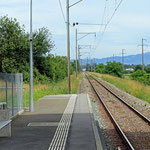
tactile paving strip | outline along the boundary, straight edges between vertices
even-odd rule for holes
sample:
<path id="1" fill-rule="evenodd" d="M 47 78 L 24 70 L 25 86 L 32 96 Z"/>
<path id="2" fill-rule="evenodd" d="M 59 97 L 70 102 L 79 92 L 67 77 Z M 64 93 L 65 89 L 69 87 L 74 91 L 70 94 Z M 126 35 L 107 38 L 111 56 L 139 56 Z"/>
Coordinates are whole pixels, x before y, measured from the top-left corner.
<path id="1" fill-rule="evenodd" d="M 50 150 L 64 150 L 65 148 L 66 141 L 67 139 L 68 133 L 70 126 L 71 121 L 74 108 L 77 96 L 78 95 L 72 95 L 65 110 L 61 119 L 57 128 L 54 136 L 51 143 L 49 148 L 47 149 Z"/>

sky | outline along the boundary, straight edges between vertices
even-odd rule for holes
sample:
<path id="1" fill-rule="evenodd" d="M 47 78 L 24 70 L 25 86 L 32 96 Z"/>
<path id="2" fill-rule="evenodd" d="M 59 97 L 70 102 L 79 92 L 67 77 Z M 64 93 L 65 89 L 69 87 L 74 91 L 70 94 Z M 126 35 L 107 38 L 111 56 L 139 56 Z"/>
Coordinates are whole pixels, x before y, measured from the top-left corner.
<path id="1" fill-rule="evenodd" d="M 117 10 L 110 23 L 109 23 L 103 36 L 101 36 L 104 30 L 104 26 L 96 25 L 80 25 L 80 23 L 99 24 L 106 24 L 110 19 L 115 9 L 119 5 L 120 0 L 101 0 L 83 0 L 83 1 L 74 6 L 70 8 L 70 20 L 71 54 L 71 58 L 74 59 L 75 57 L 75 30 L 77 27 L 78 33 L 82 32 L 96 32 L 96 36 L 91 34 L 80 40 L 78 40 L 78 45 L 92 45 L 92 49 L 81 49 L 83 59 L 89 57 L 89 53 L 83 53 L 86 52 L 90 52 L 90 56 L 93 58 L 101 58 L 114 56 L 120 56 L 122 49 L 125 49 L 125 55 L 133 55 L 141 52 L 141 46 L 137 46 L 142 44 L 142 38 L 146 39 L 145 44 L 149 46 L 144 48 L 144 52 L 150 52 L 150 10 L 149 8 L 150 4 L 150 0 L 123 0 L 120 6 Z M 67 51 L 66 44 L 67 46 L 66 35 L 66 26 L 61 10 L 59 3 L 59 0 L 33 0 L 33 31 L 43 27 L 47 27 L 50 31 L 52 35 L 52 38 L 55 43 L 55 47 L 52 52 L 54 54 L 63 56 L 67 56 Z M 29 14 L 30 6 L 30 0 L 0 0 L 0 12 L 1 16 L 7 15 L 10 17 L 16 18 L 19 21 L 20 25 L 25 25 L 26 32 L 30 31 L 29 27 L 30 23 L 30 12 Z M 60 0 L 61 2 L 65 18 L 66 20 L 66 0 Z M 72 27 L 73 22 L 79 22 L 79 26 Z M 70 5 L 78 1 L 79 0 L 70 0 Z M 78 39 L 85 35 L 78 34 Z"/>

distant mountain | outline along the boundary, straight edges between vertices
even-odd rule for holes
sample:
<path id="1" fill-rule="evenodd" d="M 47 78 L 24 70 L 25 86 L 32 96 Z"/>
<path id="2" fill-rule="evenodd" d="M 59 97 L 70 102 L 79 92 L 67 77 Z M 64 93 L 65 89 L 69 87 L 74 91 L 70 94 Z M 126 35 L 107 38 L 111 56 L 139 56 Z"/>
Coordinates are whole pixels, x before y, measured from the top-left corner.
<path id="1" fill-rule="evenodd" d="M 135 54 L 137 55 L 133 55 L 125 56 L 124 59 L 124 63 L 127 64 L 133 64 L 137 65 L 138 64 L 142 64 L 142 54 Z M 98 59 L 100 58 L 95 58 L 95 63 L 97 64 L 102 63 L 106 64 L 107 61 L 113 61 L 113 57 L 107 57 L 109 58 L 104 58 Z M 148 52 L 144 54 L 144 63 L 145 65 L 150 64 L 150 52 Z M 122 57 L 120 56 L 116 56 L 114 60 L 117 62 L 122 62 Z M 81 62 L 82 60 L 82 64 L 86 64 L 87 63 L 87 59 L 82 59 Z M 90 64 L 90 59 L 89 62 Z M 94 63 L 94 60 L 93 61 Z"/>

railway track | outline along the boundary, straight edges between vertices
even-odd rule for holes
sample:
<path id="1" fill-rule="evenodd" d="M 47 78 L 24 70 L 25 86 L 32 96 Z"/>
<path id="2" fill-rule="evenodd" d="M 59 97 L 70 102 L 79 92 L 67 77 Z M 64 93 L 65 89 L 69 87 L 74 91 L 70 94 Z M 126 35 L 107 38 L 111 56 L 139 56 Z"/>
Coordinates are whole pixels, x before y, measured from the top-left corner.
<path id="1" fill-rule="evenodd" d="M 87 78 L 92 87 L 98 98 L 101 102 L 110 118 L 118 133 L 121 138 L 126 146 L 126 149 L 135 150 L 133 149 L 142 150 L 146 150 L 150 149 L 150 120 L 134 108 L 127 103 L 126 102 L 126 101 L 121 98 L 114 93 L 104 85 L 97 79 L 93 76 L 86 73 L 85 74 L 85 75 Z"/>

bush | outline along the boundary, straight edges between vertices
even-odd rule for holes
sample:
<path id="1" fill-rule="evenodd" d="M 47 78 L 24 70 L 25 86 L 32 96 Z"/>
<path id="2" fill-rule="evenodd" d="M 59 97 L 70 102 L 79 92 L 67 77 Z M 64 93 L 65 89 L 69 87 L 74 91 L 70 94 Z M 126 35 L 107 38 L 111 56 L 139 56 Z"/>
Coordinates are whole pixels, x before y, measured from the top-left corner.
<path id="1" fill-rule="evenodd" d="M 25 82 L 29 82 L 29 75 L 30 71 L 29 66 L 29 56 L 30 48 L 29 35 L 30 34 L 25 31 L 25 27 L 20 25 L 17 19 L 10 18 L 7 16 L 5 16 L 0 18 L 0 48 L 1 46 L 0 55 L 0 72 L 15 73 L 23 73 L 24 81 Z M 58 56 L 54 56 L 50 53 L 54 47 L 54 41 L 53 43 L 51 34 L 48 29 L 43 27 L 43 28 L 33 32 L 33 50 L 34 72 L 34 83 L 45 82 L 45 83 L 51 81 L 51 82 L 55 81 L 56 82 L 60 80 L 63 80 L 67 75 L 67 57 Z M 71 62 L 71 74 L 73 74 L 75 66 L 75 64 Z"/>
<path id="2" fill-rule="evenodd" d="M 108 62 L 107 65 L 101 64 L 97 65 L 95 69 L 95 72 L 105 74 L 109 74 L 114 76 L 121 77 L 123 76 L 123 67 L 121 63 L 119 62 L 114 62 L 116 61 L 112 62 Z"/>
<path id="3" fill-rule="evenodd" d="M 146 72 L 142 70 L 138 69 L 138 70 L 131 74 L 130 77 L 132 80 L 135 80 L 145 84 L 150 84 L 150 80 L 148 80 L 148 77 Z"/>
<path id="4" fill-rule="evenodd" d="M 105 67 L 105 73 L 115 76 L 120 77 L 124 76 L 123 75 L 123 67 L 121 63 L 120 62 L 116 62 L 114 61 L 112 62 L 108 62 L 106 66 Z"/>
<path id="5" fill-rule="evenodd" d="M 105 73 L 105 65 L 104 64 L 100 64 L 95 67 L 95 72 L 100 73 Z"/>

